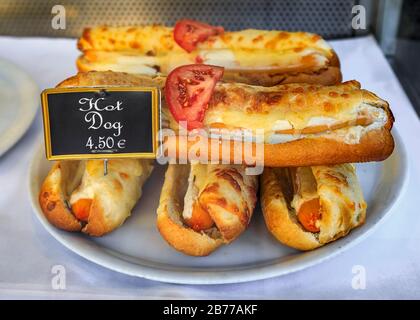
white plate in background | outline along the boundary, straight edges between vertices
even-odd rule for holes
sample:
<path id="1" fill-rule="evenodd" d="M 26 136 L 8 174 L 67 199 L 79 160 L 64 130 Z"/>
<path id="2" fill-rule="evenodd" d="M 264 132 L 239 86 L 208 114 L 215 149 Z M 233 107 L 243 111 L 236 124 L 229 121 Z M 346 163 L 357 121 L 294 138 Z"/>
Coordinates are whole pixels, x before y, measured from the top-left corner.
<path id="1" fill-rule="evenodd" d="M 6 152 L 10 148 L 19 140 L 28 129 L 34 118 L 40 102 L 39 89 L 36 84 L 28 74 L 15 65 L 5 60 L 0 59 L 0 156 Z"/>
<path id="2" fill-rule="evenodd" d="M 29 184 L 33 208 L 41 223 L 52 236 L 69 249 L 86 259 L 113 270 L 126 274 L 165 282 L 189 284 L 212 284 L 244 282 L 268 278 L 298 271 L 321 262 L 345 250 L 365 238 L 392 212 L 392 208 L 405 188 L 408 168 L 404 148 L 401 140 L 394 130 L 396 141 L 396 148 L 392 156 L 384 162 L 361 164 L 357 165 L 359 179 L 368 205 L 366 223 L 353 231 L 346 237 L 310 252 L 300 252 L 282 245 L 268 232 L 265 226 L 260 208 L 256 209 L 249 227 L 242 235 L 231 244 L 222 247 L 207 257 L 192 257 L 184 255 L 174 250 L 162 239 L 155 225 L 156 212 L 166 167 L 158 165 L 145 185 L 143 195 L 134 209 L 132 215 L 121 227 L 110 234 L 101 238 L 94 238 L 78 233 L 70 233 L 55 228 L 47 221 L 38 204 L 38 196 L 41 183 L 46 176 L 51 165 L 45 158 L 43 143 L 36 149 L 30 168 Z"/>

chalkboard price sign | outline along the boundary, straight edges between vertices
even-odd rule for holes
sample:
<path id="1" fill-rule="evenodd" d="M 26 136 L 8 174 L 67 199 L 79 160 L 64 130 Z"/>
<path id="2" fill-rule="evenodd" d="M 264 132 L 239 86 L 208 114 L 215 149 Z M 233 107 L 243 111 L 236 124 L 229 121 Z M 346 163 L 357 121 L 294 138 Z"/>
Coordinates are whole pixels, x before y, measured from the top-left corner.
<path id="1" fill-rule="evenodd" d="M 44 131 L 47 160 L 78 159 L 142 158 L 155 158 L 157 149 L 157 133 L 159 121 L 159 90 L 154 87 L 122 87 L 82 88 L 57 88 L 44 90 L 41 96 L 43 109 Z"/>

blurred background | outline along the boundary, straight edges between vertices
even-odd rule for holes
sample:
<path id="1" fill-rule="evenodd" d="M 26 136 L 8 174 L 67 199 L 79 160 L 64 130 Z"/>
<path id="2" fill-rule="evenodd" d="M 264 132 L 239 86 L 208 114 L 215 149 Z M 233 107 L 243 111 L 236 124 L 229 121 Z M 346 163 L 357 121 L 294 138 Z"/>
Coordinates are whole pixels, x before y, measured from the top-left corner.
<path id="1" fill-rule="evenodd" d="M 0 0 L 0 35 L 20 36 L 65 37 L 79 37 L 84 27 L 98 25 L 133 25 L 157 23 L 172 25 L 180 18 L 190 17 L 210 23 L 223 25 L 227 30 L 237 30 L 251 27 L 265 29 L 303 30 L 320 34 L 327 39 L 354 37 L 370 34 L 374 34 L 380 45 L 395 71 L 417 111 L 420 115 L 420 64 L 416 61 L 420 53 L 420 1 L 416 0 L 321 0 L 317 1 L 309 0 L 284 1 L 280 0 L 207 0 L 118 0 L 87 1 L 75 0 L 71 1 L 63 0 Z M 56 5 L 64 6 L 66 13 L 66 29 L 56 29 L 51 28 L 52 9 Z M 356 14 L 351 9 L 358 5 L 362 5 L 366 14 L 365 28 L 355 30 L 352 26 L 352 20 Z"/>

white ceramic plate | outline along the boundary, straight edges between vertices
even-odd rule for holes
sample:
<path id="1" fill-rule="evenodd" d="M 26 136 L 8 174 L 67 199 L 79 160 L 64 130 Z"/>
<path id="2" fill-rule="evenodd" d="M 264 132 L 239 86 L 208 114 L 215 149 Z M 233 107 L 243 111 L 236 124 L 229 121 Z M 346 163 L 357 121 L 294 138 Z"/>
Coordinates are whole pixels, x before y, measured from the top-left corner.
<path id="1" fill-rule="evenodd" d="M 36 113 L 40 101 L 39 90 L 37 86 L 30 76 L 18 67 L 11 63 L 4 60 L 0 59 L 0 156 L 4 153 L 18 141 L 27 130 L 32 122 Z"/>
<path id="2" fill-rule="evenodd" d="M 127 274 L 166 282 L 192 284 L 210 284 L 244 282 L 282 275 L 306 268 L 344 251 L 370 234 L 379 223 L 392 212 L 391 209 L 404 189 L 407 173 L 407 162 L 401 139 L 395 133 L 397 146 L 392 156 L 384 162 L 357 165 L 359 176 L 368 206 L 367 219 L 365 224 L 352 232 L 346 237 L 316 250 L 304 253 L 286 247 L 277 242 L 267 231 L 259 207 L 255 212 L 248 230 L 230 245 L 224 246 L 209 256 L 199 258 L 186 256 L 169 247 L 161 237 L 155 225 L 155 217 L 165 170 L 165 166 L 156 165 L 154 172 L 145 185 L 144 194 L 135 208 L 132 215 L 121 228 L 102 238 L 92 238 L 76 233 L 71 233 L 59 230 L 48 223 L 38 204 L 38 195 L 41 183 L 47 174 L 50 164 L 45 158 L 42 145 L 35 151 L 30 170 L 30 190 L 33 207 L 40 221 L 49 233 L 66 247 L 85 258 L 110 269 Z"/>

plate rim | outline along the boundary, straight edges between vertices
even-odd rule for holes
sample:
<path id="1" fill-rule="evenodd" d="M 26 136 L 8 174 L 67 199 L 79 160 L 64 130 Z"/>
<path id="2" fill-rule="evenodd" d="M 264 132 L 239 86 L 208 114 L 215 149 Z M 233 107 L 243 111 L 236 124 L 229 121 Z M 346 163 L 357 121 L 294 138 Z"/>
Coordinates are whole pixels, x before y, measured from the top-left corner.
<path id="1" fill-rule="evenodd" d="M 38 111 L 39 101 L 38 97 L 39 93 L 39 87 L 33 78 L 24 70 L 16 64 L 3 58 L 0 58 L 0 70 L 12 70 L 7 74 L 9 74 L 20 82 L 24 81 L 25 86 L 31 87 L 31 91 L 33 94 L 33 103 L 29 103 L 23 104 L 23 109 L 19 112 L 19 116 L 14 121 L 10 123 L 3 135 L 6 135 L 10 139 L 0 139 L 0 157 L 7 153 L 23 136 L 27 131 L 31 125 Z"/>
<path id="2" fill-rule="evenodd" d="M 342 238 L 330 244 L 313 251 L 301 253 L 306 255 L 303 260 L 293 263 L 285 268 L 279 266 L 285 262 L 276 262 L 252 268 L 230 268 L 226 271 L 201 271 L 196 268 L 187 270 L 172 270 L 137 264 L 121 258 L 109 251 L 103 251 L 99 254 L 91 255 L 91 248 L 82 247 L 72 244 L 65 236 L 66 231 L 60 230 L 51 225 L 41 211 L 38 202 L 38 195 L 35 191 L 35 173 L 34 168 L 37 160 L 43 153 L 39 151 L 44 149 L 41 138 L 36 140 L 40 142 L 35 146 L 28 173 L 28 190 L 30 194 L 31 205 L 39 221 L 52 237 L 73 253 L 87 260 L 110 270 L 131 276 L 169 283 L 195 285 L 209 285 L 239 283 L 255 281 L 277 277 L 297 272 L 324 262 L 355 246 L 367 238 L 392 215 L 394 207 L 399 203 L 407 188 L 409 167 L 406 148 L 396 129 L 394 127 L 393 134 L 400 159 L 402 171 L 402 175 L 398 182 L 400 186 L 392 204 L 386 208 L 382 216 L 368 228 L 354 239 L 347 237 Z M 313 259 L 313 255 L 318 256 Z"/>

